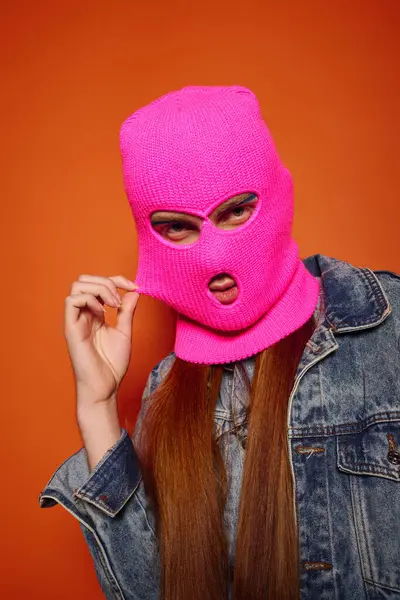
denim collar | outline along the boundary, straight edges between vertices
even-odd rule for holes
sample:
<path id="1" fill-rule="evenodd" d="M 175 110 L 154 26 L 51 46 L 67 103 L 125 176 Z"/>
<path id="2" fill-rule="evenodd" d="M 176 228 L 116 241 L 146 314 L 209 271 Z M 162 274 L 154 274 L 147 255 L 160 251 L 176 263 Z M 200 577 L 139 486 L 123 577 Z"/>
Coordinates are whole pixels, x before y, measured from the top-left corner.
<path id="1" fill-rule="evenodd" d="M 301 260 L 312 275 L 320 278 L 324 302 L 324 316 L 323 323 L 326 328 L 331 330 L 335 333 L 339 333 L 368 328 L 375 326 L 384 321 L 391 312 L 391 306 L 383 288 L 377 276 L 371 269 L 364 267 L 356 267 L 349 263 L 336 258 L 317 253 Z M 234 363 L 229 363 L 223 366 L 226 371 L 234 371 Z M 254 357 L 247 359 L 251 361 Z"/>
<path id="2" fill-rule="evenodd" d="M 303 263 L 311 274 L 321 278 L 325 301 L 325 319 L 327 326 L 337 333 L 363 329 L 375 326 L 384 321 L 391 311 L 391 306 L 383 288 L 377 276 L 371 269 L 364 267 L 357 267 L 338 259 L 320 254 L 315 254 L 303 259 Z"/>

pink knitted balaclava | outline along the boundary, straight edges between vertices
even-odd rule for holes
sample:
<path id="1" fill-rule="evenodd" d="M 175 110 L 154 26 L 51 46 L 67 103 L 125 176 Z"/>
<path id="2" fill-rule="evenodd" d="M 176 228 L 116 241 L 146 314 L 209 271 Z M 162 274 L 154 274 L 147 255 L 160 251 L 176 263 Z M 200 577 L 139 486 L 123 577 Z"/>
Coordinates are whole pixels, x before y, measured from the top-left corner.
<path id="1" fill-rule="evenodd" d="M 303 325 L 311 316 L 317 304 L 319 288 L 318 280 L 310 274 L 299 258 L 298 247 L 291 235 L 293 215 L 293 188 L 291 175 L 281 162 L 270 134 L 262 118 L 257 98 L 249 89 L 240 86 L 218 87 L 191 86 L 166 94 L 137 111 L 123 123 L 120 134 L 125 189 L 137 227 L 139 246 L 139 264 L 136 280 L 140 292 L 162 300 L 178 312 L 175 351 L 177 356 L 189 362 L 211 364 L 232 362 L 252 355 L 270 346 Z M 151 214 L 157 211 L 172 211 L 196 215 L 203 220 L 198 240 L 190 244 L 176 244 L 163 238 L 151 225 Z M 258 202 L 249 220 L 235 229 L 219 229 L 208 217 L 216 207 L 231 197 L 248 192 L 257 194 Z M 221 304 L 208 289 L 209 280 L 221 273 L 228 273 L 238 284 L 238 298 L 231 304 Z"/>

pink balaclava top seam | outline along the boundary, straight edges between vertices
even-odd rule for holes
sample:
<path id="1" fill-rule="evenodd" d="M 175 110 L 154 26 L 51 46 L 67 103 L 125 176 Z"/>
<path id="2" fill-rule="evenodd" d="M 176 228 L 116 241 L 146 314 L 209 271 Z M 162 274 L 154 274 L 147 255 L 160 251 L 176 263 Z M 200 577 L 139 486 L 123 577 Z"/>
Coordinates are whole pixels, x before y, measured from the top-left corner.
<path id="1" fill-rule="evenodd" d="M 290 172 L 281 162 L 270 133 L 261 115 L 260 106 L 254 93 L 242 86 L 191 86 L 165 95 L 137 111 L 122 124 L 120 135 L 124 185 L 138 231 L 139 262 L 136 280 L 140 292 L 162 300 L 178 312 L 175 346 L 175 355 L 189 362 L 212 364 L 231 362 L 248 357 L 270 346 L 303 325 L 311 316 L 318 302 L 319 281 L 309 273 L 299 257 L 298 245 L 291 236 L 293 216 L 293 186 Z M 175 211 L 199 216 L 203 221 L 199 237 L 194 243 L 177 245 L 164 239 L 151 226 L 151 214 L 156 211 Z M 253 193 L 258 197 L 257 207 L 247 222 L 234 229 L 218 229 L 208 218 L 213 209 L 230 198 L 243 193 Z M 209 280 L 222 273 L 228 273 L 238 284 L 238 297 L 231 305 L 220 304 L 208 291 Z"/>

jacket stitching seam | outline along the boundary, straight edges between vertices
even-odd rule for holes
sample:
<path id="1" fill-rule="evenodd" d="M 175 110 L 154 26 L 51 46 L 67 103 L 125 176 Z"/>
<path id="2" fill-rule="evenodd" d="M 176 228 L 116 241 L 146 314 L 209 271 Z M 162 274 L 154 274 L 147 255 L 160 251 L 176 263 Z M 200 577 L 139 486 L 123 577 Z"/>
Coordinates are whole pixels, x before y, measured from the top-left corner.
<path id="1" fill-rule="evenodd" d="M 147 512 L 145 508 L 138 495 L 137 494 L 136 499 L 144 514 L 145 518 L 145 520 L 149 528 L 153 535 L 155 540 L 157 540 L 157 537 L 153 528 L 150 523 L 148 519 Z"/>
<path id="2" fill-rule="evenodd" d="M 378 587 L 382 589 L 389 590 L 393 591 L 398 592 L 400 589 L 399 587 L 395 587 L 382 584 L 375 581 L 370 578 L 365 577 L 365 582 L 371 585 Z"/>
<path id="3" fill-rule="evenodd" d="M 386 422 L 395 422 L 400 420 L 400 411 L 388 412 L 384 412 L 376 413 L 372 416 L 365 419 L 361 422 L 354 422 L 343 423 L 339 425 L 331 425 L 313 430 L 307 425 L 299 425 L 290 427 L 291 433 L 291 437 L 295 438 L 296 436 L 295 432 L 301 430 L 307 431 L 310 437 L 321 435 L 333 435 L 340 434 L 345 435 L 353 433 L 359 433 L 371 425 Z M 347 431 L 343 431 L 343 428 L 352 428 Z M 383 421 L 378 417 L 386 417 Z"/>

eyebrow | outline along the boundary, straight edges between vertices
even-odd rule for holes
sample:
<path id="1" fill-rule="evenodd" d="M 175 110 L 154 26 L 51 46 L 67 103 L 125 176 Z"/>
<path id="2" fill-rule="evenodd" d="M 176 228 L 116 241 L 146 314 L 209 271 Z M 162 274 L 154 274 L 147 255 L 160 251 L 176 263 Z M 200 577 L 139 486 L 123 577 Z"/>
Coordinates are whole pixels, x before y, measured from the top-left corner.
<path id="1" fill-rule="evenodd" d="M 179 222 L 184 221 L 189 222 L 193 224 L 198 224 L 198 220 L 203 220 L 199 217 L 185 213 L 176 213 L 165 211 L 166 216 L 158 219 L 153 219 L 153 216 L 151 216 L 151 224 L 154 225 L 167 224 L 173 222 Z M 163 214 L 165 214 L 161 211 L 157 211 Z"/>
<path id="2" fill-rule="evenodd" d="M 222 204 L 217 207 L 213 212 L 218 216 L 225 211 L 233 206 L 237 206 L 253 200 L 257 198 L 256 194 L 252 193 L 248 193 L 246 194 L 242 194 L 238 196 L 231 198 Z"/>

